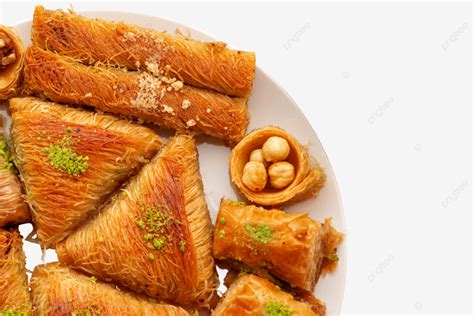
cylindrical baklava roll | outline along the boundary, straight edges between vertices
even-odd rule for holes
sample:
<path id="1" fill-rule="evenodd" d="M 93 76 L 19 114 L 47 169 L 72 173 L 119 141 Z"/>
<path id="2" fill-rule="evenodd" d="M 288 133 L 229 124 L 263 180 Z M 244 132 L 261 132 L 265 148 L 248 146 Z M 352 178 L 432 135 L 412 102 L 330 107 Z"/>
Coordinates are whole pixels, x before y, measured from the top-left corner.
<path id="1" fill-rule="evenodd" d="M 70 103 L 91 106 L 103 111 L 136 117 L 145 121 L 155 123 L 164 128 L 181 131 L 190 130 L 222 139 L 230 143 L 238 142 L 243 136 L 247 127 L 248 119 L 246 100 L 242 98 L 234 98 L 207 90 L 188 86 L 183 86 L 181 81 L 175 81 L 166 77 L 156 77 L 146 72 L 129 72 L 117 69 L 100 66 L 90 67 L 75 62 L 69 58 L 52 53 L 33 46 L 28 48 L 26 54 L 24 92 L 30 94 L 39 94 L 57 102 Z"/>
<path id="2" fill-rule="evenodd" d="M 21 72 L 23 67 L 24 53 L 24 47 L 21 39 L 14 29 L 1 25 L 0 26 L 0 100 L 5 100 L 13 96 L 17 93 L 19 85 L 21 81 Z"/>
<path id="3" fill-rule="evenodd" d="M 306 213 L 290 214 L 277 210 L 269 210 L 224 199 L 221 204 L 216 223 L 213 246 L 213 254 L 223 267 L 230 266 L 236 261 L 243 263 L 246 267 L 265 268 L 274 276 L 288 283 L 293 287 L 298 287 L 312 292 L 326 261 L 337 261 L 336 249 L 344 236 L 332 227 L 330 220 L 320 223 L 310 218 Z"/>
<path id="4" fill-rule="evenodd" d="M 228 49 L 224 43 L 216 42 L 207 43 L 187 39 L 181 36 L 177 36 L 120 22 L 113 22 L 97 19 L 88 19 L 73 13 L 66 13 L 60 10 L 45 10 L 41 5 L 35 8 L 33 23 L 32 36 L 32 42 L 41 47 L 79 60 L 88 64 L 93 64 L 98 61 L 132 69 L 146 69 L 155 63 L 161 68 L 170 67 L 172 72 L 187 84 L 212 90 L 233 96 L 247 97 L 251 90 L 255 72 L 255 53 L 239 51 Z"/>
<path id="5" fill-rule="evenodd" d="M 0 117 L 0 228 L 9 224 L 19 224 L 29 221 L 31 217 L 28 207 L 22 196 L 22 192 L 20 183 L 15 172 L 15 168 L 13 162 L 13 156 L 8 147 L 6 139 L 3 132 L 3 122 Z"/>

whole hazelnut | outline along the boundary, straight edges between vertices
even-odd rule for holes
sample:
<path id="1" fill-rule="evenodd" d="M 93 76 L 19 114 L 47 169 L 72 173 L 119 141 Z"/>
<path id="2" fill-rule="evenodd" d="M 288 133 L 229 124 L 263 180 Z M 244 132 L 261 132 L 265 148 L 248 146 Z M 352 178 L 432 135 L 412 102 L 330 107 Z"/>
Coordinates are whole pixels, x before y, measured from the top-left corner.
<path id="1" fill-rule="evenodd" d="M 270 178 L 270 183 L 273 187 L 277 189 L 281 189 L 289 185 L 294 180 L 295 176 L 295 170 L 294 166 L 290 163 L 284 161 L 280 162 L 273 163 L 268 169 L 268 173 Z"/>
<path id="2" fill-rule="evenodd" d="M 266 161 L 271 162 L 276 162 L 285 160 L 288 156 L 290 152 L 290 147 L 288 143 L 283 137 L 273 136 L 268 138 L 262 147 L 263 156 Z"/>
<path id="3" fill-rule="evenodd" d="M 245 164 L 243 171 L 242 181 L 246 187 L 253 191 L 262 191 L 265 187 L 267 183 L 267 172 L 265 166 L 260 162 L 254 161 L 250 161 Z"/>
<path id="4" fill-rule="evenodd" d="M 267 162 L 264 158 L 262 149 L 256 149 L 252 151 L 250 155 L 249 161 L 252 161 L 261 162 L 266 168 L 268 164 Z"/>

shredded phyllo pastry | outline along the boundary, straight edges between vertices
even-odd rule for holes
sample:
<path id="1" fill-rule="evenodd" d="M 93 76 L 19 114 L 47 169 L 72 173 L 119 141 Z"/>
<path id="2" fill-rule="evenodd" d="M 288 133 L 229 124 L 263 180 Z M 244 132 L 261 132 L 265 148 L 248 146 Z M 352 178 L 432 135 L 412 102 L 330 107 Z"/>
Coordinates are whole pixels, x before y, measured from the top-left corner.
<path id="1" fill-rule="evenodd" d="M 3 132 L 2 120 L 0 118 L 0 228 L 9 224 L 18 224 L 28 222 L 31 216 L 27 205 L 23 199 L 20 183 L 17 177 L 13 161 L 13 156 L 9 148 Z"/>
<path id="2" fill-rule="evenodd" d="M 99 62 L 133 69 L 147 69 L 154 74 L 158 68 L 169 67 L 172 73 L 183 82 L 193 86 L 210 89 L 227 95 L 242 97 L 248 97 L 252 87 L 255 71 L 255 53 L 237 51 L 228 49 L 224 43 L 208 43 L 191 40 L 181 36 L 177 36 L 120 22 L 112 22 L 99 19 L 88 19 L 73 13 L 68 13 L 58 10 L 47 10 L 37 5 L 34 15 L 32 33 L 32 43 L 38 46 L 75 59 L 87 64 L 92 64 Z"/>
<path id="3" fill-rule="evenodd" d="M 229 316 L 252 315 L 279 316 L 302 315 L 325 315 L 325 304 L 314 298 L 314 306 L 303 301 L 298 301 L 290 294 L 281 290 L 281 288 L 267 280 L 252 274 L 242 273 L 231 285 L 218 305 L 211 315 L 216 316 Z"/>
<path id="4" fill-rule="evenodd" d="M 90 315 L 164 315 L 168 316 L 189 315 L 184 309 L 177 307 L 118 289 L 113 285 L 105 283 L 99 282 L 94 276 L 88 277 L 56 263 L 48 264 L 37 266 L 34 271 L 31 279 L 32 299 L 37 315 L 79 315 L 83 316 Z"/>
<path id="5" fill-rule="evenodd" d="M 22 248 L 22 238 L 17 229 L 0 229 L 0 315 L 15 315 L 26 316 L 31 313 L 31 304 L 28 286 L 28 282 L 25 265 L 25 257 Z"/>
<path id="6" fill-rule="evenodd" d="M 236 263 L 246 267 L 250 270 L 264 268 L 271 274 L 295 287 L 301 288 L 308 291 L 312 291 L 321 273 L 325 270 L 332 269 L 337 262 L 336 248 L 343 239 L 343 234 L 337 232 L 331 225 L 330 219 L 320 223 L 310 218 L 306 213 L 290 214 L 274 209 L 270 211 L 251 205 L 240 205 L 232 201 L 224 199 L 221 204 L 215 228 L 213 251 L 214 256 L 223 267 L 234 268 Z"/>
<path id="7" fill-rule="evenodd" d="M 234 143 L 238 141 L 244 136 L 248 121 L 246 98 L 235 98 L 204 89 L 179 85 L 174 81 L 164 76 L 156 77 L 147 72 L 130 72 L 98 65 L 91 67 L 80 64 L 68 58 L 34 47 L 29 47 L 26 52 L 25 69 L 24 92 L 28 94 L 44 95 L 53 101 L 91 106 L 102 111 L 137 117 L 142 120 L 154 123 L 164 128 L 182 131 L 190 130 L 222 139 L 230 143 Z"/>
<path id="8" fill-rule="evenodd" d="M 94 214 L 102 202 L 136 170 L 155 154 L 162 145 L 161 139 L 150 129 L 109 116 L 63 106 L 33 98 L 12 98 L 9 109 L 12 114 L 12 141 L 14 145 L 15 159 L 25 185 L 26 198 L 31 207 L 34 220 L 43 247 L 54 247 L 55 243 L 64 238 L 86 219 Z"/>
<path id="9" fill-rule="evenodd" d="M 295 203 L 313 196 L 317 195 L 325 183 L 326 177 L 323 170 L 316 161 L 312 165 L 307 150 L 292 136 L 281 128 L 268 126 L 253 131 L 244 137 L 233 149 L 230 158 L 230 172 L 232 181 L 247 199 L 257 204 L 267 206 L 281 206 Z M 266 181 L 265 164 L 275 160 L 274 155 L 282 154 L 266 148 L 267 141 L 273 138 L 286 140 L 289 152 L 284 154 L 286 161 L 279 161 L 269 166 L 268 171 L 269 182 Z M 263 153 L 257 152 L 260 148 Z M 249 157 L 254 160 L 249 162 Z"/>
<path id="10" fill-rule="evenodd" d="M 0 100 L 5 100 L 17 94 L 21 78 L 21 73 L 23 68 L 24 52 L 24 46 L 18 34 L 11 28 L 1 25 L 0 26 Z"/>
<path id="11" fill-rule="evenodd" d="M 156 299 L 162 299 L 182 305 L 209 306 L 217 284 L 211 249 L 211 222 L 204 196 L 195 142 L 191 136 L 181 135 L 169 139 L 168 143 L 150 163 L 144 166 L 139 173 L 123 190 L 127 194 L 119 194 L 113 198 L 97 217 L 80 228 L 63 242 L 59 244 L 57 249 L 59 260 L 68 265 L 82 270 L 103 280 L 111 280 L 120 285 L 135 291 L 145 293 Z"/>

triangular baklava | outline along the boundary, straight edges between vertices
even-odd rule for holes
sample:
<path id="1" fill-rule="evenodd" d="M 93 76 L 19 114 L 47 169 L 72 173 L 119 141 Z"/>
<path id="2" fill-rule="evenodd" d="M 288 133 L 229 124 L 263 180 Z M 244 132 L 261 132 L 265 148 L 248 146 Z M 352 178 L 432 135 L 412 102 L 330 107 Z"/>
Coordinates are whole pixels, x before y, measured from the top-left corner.
<path id="1" fill-rule="evenodd" d="M 25 265 L 25 256 L 22 247 L 22 238 L 17 229 L 0 229 L 0 315 L 29 315 L 31 312 L 31 304 L 28 286 L 28 282 Z"/>
<path id="2" fill-rule="evenodd" d="M 12 139 L 16 163 L 25 186 L 26 198 L 31 207 L 34 223 L 43 247 L 52 247 L 93 214 L 112 192 L 138 168 L 154 156 L 162 145 L 161 139 L 151 129 L 109 116 L 59 105 L 32 98 L 15 98 L 10 100 L 10 110 L 12 114 Z"/>
<path id="3" fill-rule="evenodd" d="M 81 315 L 85 316 L 90 315 L 166 315 L 170 316 L 189 315 L 184 309 L 151 299 L 129 293 L 121 290 L 110 284 L 103 283 L 99 281 L 93 276 L 89 277 L 74 271 L 57 263 L 51 263 L 49 264 L 37 266 L 34 271 L 31 279 L 32 299 L 36 315 Z"/>
<path id="4" fill-rule="evenodd" d="M 67 265 L 83 270 L 99 279 L 110 281 L 138 292 L 145 293 L 154 298 L 161 299 L 182 305 L 208 306 L 213 296 L 217 283 L 213 258 L 211 252 L 211 222 L 204 195 L 201 177 L 199 171 L 198 155 L 194 139 L 186 134 L 170 138 L 168 143 L 150 163 L 143 167 L 137 176 L 124 188 L 123 193 L 113 198 L 97 216 L 58 245 L 57 249 L 59 260 Z"/>

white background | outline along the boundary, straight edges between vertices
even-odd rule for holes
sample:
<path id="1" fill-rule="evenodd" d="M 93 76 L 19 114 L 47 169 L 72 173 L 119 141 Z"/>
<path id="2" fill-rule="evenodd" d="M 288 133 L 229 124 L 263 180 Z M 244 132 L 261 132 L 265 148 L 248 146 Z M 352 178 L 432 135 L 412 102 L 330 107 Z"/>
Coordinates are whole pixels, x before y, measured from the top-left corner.
<path id="1" fill-rule="evenodd" d="M 73 3 L 74 10 L 115 10 L 135 12 L 169 18 L 202 30 L 236 48 L 257 52 L 257 64 L 285 88 L 309 119 L 325 148 L 337 177 L 345 209 L 347 230 L 348 268 L 343 313 L 470 313 L 472 306 L 472 27 L 471 4 L 350 3 L 280 4 L 154 3 L 109 3 L 103 2 Z M 0 8 L 0 23 L 9 25 L 32 18 L 33 3 L 3 2 Z M 42 1 L 49 8 L 58 7 L 53 2 Z M 272 112 L 272 104 L 266 104 L 268 111 Z"/>

